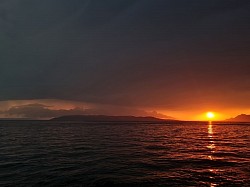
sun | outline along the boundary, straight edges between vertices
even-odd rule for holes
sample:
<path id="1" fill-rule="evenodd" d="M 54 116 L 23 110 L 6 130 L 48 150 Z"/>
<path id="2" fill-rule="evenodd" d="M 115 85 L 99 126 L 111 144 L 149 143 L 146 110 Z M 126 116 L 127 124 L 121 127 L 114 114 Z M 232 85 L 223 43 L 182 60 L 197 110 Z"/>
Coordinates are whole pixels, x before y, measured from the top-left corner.
<path id="1" fill-rule="evenodd" d="M 206 114 L 207 118 L 212 119 L 216 116 L 215 115 L 213 112 L 207 112 Z"/>

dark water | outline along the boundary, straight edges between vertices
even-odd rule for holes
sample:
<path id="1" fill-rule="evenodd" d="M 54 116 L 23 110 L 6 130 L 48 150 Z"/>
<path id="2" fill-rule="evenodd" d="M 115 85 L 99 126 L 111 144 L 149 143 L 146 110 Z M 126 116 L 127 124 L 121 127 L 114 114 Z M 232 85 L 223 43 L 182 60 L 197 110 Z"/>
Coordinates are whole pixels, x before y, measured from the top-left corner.
<path id="1" fill-rule="evenodd" d="M 12 122 L 0 121 L 0 186 L 119 186 L 212 186 L 250 186 L 250 124 L 217 124 L 199 123 L 169 124 L 128 124 L 124 123 L 118 124 L 97 124 L 45 122 L 34 121 Z"/>

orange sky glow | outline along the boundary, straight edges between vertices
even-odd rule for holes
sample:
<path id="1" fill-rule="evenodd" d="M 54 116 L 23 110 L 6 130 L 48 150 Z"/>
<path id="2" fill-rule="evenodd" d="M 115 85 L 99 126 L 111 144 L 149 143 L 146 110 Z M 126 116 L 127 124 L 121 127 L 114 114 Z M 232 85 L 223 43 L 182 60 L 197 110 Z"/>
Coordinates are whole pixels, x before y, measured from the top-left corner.
<path id="1" fill-rule="evenodd" d="M 72 101 L 58 100 L 49 99 L 45 100 L 23 100 L 1 101 L 0 106 L 1 110 L 0 113 L 0 117 L 5 118 L 17 118 L 22 117 L 21 108 L 24 113 L 28 109 L 23 110 L 22 107 L 29 106 L 36 104 L 39 106 L 32 106 L 35 107 L 45 107 L 39 109 L 50 111 L 59 111 L 59 116 L 61 111 L 63 111 L 62 115 L 66 115 L 69 110 L 73 115 L 74 110 L 79 113 L 76 114 L 81 114 L 82 109 L 84 114 L 85 109 L 89 112 L 86 114 L 122 115 L 147 116 L 151 116 L 161 118 L 165 118 L 172 117 L 179 120 L 198 121 L 208 121 L 207 112 L 213 112 L 214 116 L 211 120 L 215 121 L 219 121 L 231 118 L 243 113 L 250 113 L 250 109 L 244 108 L 237 108 L 231 109 L 220 107 L 197 109 L 193 108 L 189 110 L 188 109 L 182 110 L 167 110 L 160 108 L 139 108 L 135 110 L 134 107 L 124 107 L 124 108 L 112 106 L 104 105 L 98 105 L 87 103 Z M 15 114 L 12 109 L 16 109 L 14 111 L 21 110 Z M 37 110 L 36 108 L 32 109 L 33 110 Z"/>

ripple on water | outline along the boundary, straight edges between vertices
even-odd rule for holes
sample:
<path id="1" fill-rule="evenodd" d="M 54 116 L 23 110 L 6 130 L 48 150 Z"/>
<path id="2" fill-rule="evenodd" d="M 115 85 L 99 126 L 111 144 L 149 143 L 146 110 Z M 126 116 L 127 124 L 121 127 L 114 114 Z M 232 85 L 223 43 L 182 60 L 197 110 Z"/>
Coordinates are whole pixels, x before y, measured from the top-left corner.
<path id="1" fill-rule="evenodd" d="M 220 125 L 192 124 L 188 123 L 167 125 L 137 124 L 94 124 L 42 122 L 35 121 L 29 122 L 10 122 L 6 123 L 0 122 L 0 186 L 7 186 L 110 186 L 209 186 L 248 186 L 249 180 L 250 165 L 249 156 L 250 150 L 249 143 L 250 126 L 244 125 Z"/>

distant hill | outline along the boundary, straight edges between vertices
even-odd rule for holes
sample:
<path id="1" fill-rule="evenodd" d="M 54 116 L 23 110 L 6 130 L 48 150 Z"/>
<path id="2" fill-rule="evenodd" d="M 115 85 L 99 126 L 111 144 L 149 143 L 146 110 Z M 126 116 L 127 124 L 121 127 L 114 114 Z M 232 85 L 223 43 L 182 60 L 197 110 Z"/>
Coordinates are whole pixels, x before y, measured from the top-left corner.
<path id="1" fill-rule="evenodd" d="M 57 121 L 76 121 L 93 122 L 117 122 L 121 121 L 126 122 L 162 122 L 167 120 L 165 120 L 153 117 L 144 117 L 126 116 L 115 116 L 97 115 L 68 115 L 70 116 L 65 116 L 57 117 L 50 120 Z"/>
<path id="2" fill-rule="evenodd" d="M 226 121 L 239 122 L 250 122 L 250 115 L 242 114 L 235 117 L 236 118 L 231 118 Z"/>

